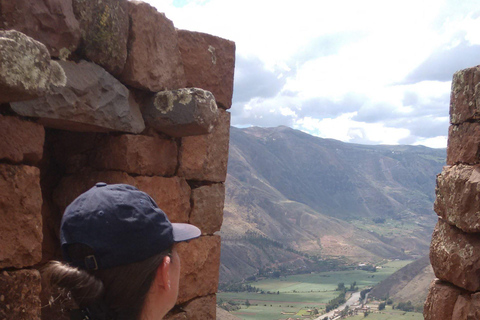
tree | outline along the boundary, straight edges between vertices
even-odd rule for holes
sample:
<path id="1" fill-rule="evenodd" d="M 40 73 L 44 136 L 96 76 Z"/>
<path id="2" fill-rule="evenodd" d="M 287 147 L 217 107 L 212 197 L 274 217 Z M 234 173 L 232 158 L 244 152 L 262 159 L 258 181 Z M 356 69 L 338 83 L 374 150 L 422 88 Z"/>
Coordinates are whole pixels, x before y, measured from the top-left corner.
<path id="1" fill-rule="evenodd" d="M 343 283 L 338 283 L 336 290 L 337 291 L 344 291 L 345 289 L 345 284 Z"/>
<path id="2" fill-rule="evenodd" d="M 380 311 L 385 309 L 386 303 L 387 302 L 383 302 L 379 304 L 378 309 Z"/>
<path id="3" fill-rule="evenodd" d="M 247 299 L 245 303 L 245 304 L 247 307 L 247 308 L 251 305 L 248 299 Z"/>

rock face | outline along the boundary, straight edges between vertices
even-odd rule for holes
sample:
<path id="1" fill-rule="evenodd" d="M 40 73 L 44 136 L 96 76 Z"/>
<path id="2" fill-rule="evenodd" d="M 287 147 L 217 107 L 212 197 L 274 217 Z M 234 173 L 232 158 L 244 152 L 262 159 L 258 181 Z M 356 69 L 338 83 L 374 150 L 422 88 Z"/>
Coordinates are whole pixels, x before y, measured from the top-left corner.
<path id="1" fill-rule="evenodd" d="M 103 69 L 95 64 L 83 61 L 77 64 L 73 62 L 61 61 L 60 64 L 65 71 L 67 82 L 65 87 L 53 87 L 51 93 L 39 99 L 15 103 L 11 104 L 12 109 L 17 113 L 24 116 L 39 117 L 42 124 L 54 128 L 73 131 L 109 131 L 114 130 L 135 133 L 143 131 L 145 126 L 138 106 L 130 96 L 128 89 Z"/>
<path id="2" fill-rule="evenodd" d="M 480 165 L 473 166 L 459 165 L 446 169 L 437 177 L 436 198 L 434 208 L 439 216 L 449 223 L 466 232 L 480 232 L 480 209 L 476 201 L 477 201 L 480 191 Z"/>
<path id="3" fill-rule="evenodd" d="M 39 296 L 41 289 L 41 282 L 39 272 L 36 270 L 21 270 L 19 271 L 3 271 L 0 275 L 0 299 L 0 318 L 3 319 L 28 320 L 40 320 L 41 306 L 41 302 Z"/>
<path id="4" fill-rule="evenodd" d="M 476 234 L 467 234 L 440 219 L 433 233 L 430 251 L 430 260 L 436 277 L 444 281 L 450 282 L 456 286 L 467 290 L 473 292 L 480 290 L 480 235 Z"/>
<path id="5" fill-rule="evenodd" d="M 172 176 L 175 172 L 177 161 L 177 144 L 172 140 L 157 137 L 128 135 L 121 135 L 119 136 L 105 136 L 98 145 L 92 160 L 92 166 L 98 169 L 115 170 L 119 170 L 134 174 Z"/>
<path id="6" fill-rule="evenodd" d="M 192 209 L 189 222 L 200 228 L 203 234 L 212 234 L 215 232 L 220 230 L 223 220 L 223 213 L 225 194 L 225 185 L 221 183 L 214 184 L 200 187 L 192 190 Z"/>
<path id="7" fill-rule="evenodd" d="M 193 320 L 216 319 L 216 295 L 209 295 L 204 297 L 193 300 L 185 305 L 183 308 L 186 313 L 186 319 Z"/>
<path id="8" fill-rule="evenodd" d="M 29 121 L 21 120 L 15 117 L 0 115 L 0 143 L 0 159 L 5 159 L 12 162 L 18 163 L 23 161 L 28 164 L 34 164 L 41 160 L 43 155 L 43 147 L 45 138 L 45 134 L 43 126 L 37 124 Z"/>
<path id="9" fill-rule="evenodd" d="M 0 164 L 0 244 L 1 248 L 0 253 L 0 268 L 4 268 L 11 267 L 20 268 L 34 265 L 40 261 L 42 254 L 41 250 L 42 236 L 42 218 L 41 214 L 42 202 L 42 196 L 40 186 L 40 172 L 38 168 L 28 166 Z"/>
<path id="10" fill-rule="evenodd" d="M 179 175 L 184 177 L 188 180 L 193 180 L 219 182 L 224 182 L 226 178 L 228 157 L 228 150 L 230 123 L 230 114 L 224 110 L 220 110 L 218 122 L 210 134 L 206 135 L 186 137 L 182 139 L 180 150 L 180 160 Z"/>
<path id="11" fill-rule="evenodd" d="M 163 91 L 158 93 L 141 109 L 147 126 L 171 136 L 178 137 L 207 134 L 211 132 L 216 122 L 218 115 L 218 109 L 213 96 L 210 92 L 196 88 L 186 88 L 182 89 L 169 91 Z"/>
<path id="12" fill-rule="evenodd" d="M 177 177 L 166 178 L 160 177 L 135 177 L 135 186 L 139 189 L 145 192 L 151 196 L 162 210 L 166 213 L 170 221 L 184 223 L 188 222 L 188 218 L 190 211 L 190 198 L 191 190 L 185 179 Z"/>
<path id="13" fill-rule="evenodd" d="M 429 294 L 424 307 L 424 316 L 425 320 L 437 320 L 452 319 L 452 316 L 457 299 L 464 291 L 451 285 L 445 282 L 439 280 L 435 280 L 431 285 L 429 290 Z"/>
<path id="14" fill-rule="evenodd" d="M 178 30 L 178 40 L 185 71 L 188 87 L 198 87 L 212 92 L 216 99 L 218 105 L 226 110 L 231 107 L 233 92 L 234 66 L 235 64 L 235 43 L 231 41 L 207 34 L 182 30 Z"/>
<path id="15" fill-rule="evenodd" d="M 80 40 L 80 29 L 79 24 L 73 13 L 72 0 L 17 0 L 13 1 L 7 0 L 0 0 L 0 28 L 5 30 L 14 29 L 27 35 L 44 44 L 52 56 L 58 57 L 69 52 L 74 52 L 78 47 Z"/>
<path id="16" fill-rule="evenodd" d="M 128 11 L 130 22 L 130 28 L 128 42 L 128 55 L 125 67 L 121 77 L 122 81 L 136 88 L 155 92 L 180 88 L 185 87 L 185 76 L 178 46 L 177 34 L 172 22 L 150 5 L 146 3 L 135 1 L 128 1 Z"/>
<path id="17" fill-rule="evenodd" d="M 473 164 L 480 163 L 480 123 L 473 123 L 468 122 L 458 125 L 451 125 L 449 129 L 449 134 L 447 152 L 447 165 L 453 165 L 458 163 Z"/>
<path id="18" fill-rule="evenodd" d="M 73 0 L 73 7 L 76 18 L 79 20 L 82 33 L 82 45 L 81 50 L 83 55 L 88 59 L 103 67 L 109 72 L 116 76 L 120 75 L 124 68 L 127 56 L 127 43 L 129 26 L 129 22 L 127 4 L 127 0 L 111 0 L 95 1 Z"/>
<path id="19" fill-rule="evenodd" d="M 53 84 L 60 87 L 65 85 L 66 80 L 62 69 L 57 62 L 50 60 L 50 55 L 46 47 L 41 43 L 17 31 L 12 30 L 10 31 L 0 31 L 0 103 L 27 100 L 45 94 Z"/>
<path id="20" fill-rule="evenodd" d="M 480 120 L 480 65 L 472 68 L 461 70 L 454 74 L 452 84 L 452 90 L 450 106 L 450 120 L 452 124 L 459 124 L 469 120 Z"/>
<path id="21" fill-rule="evenodd" d="M 480 293 L 470 295 L 466 294 L 459 296 L 456 302 L 452 317 L 452 319 L 457 320 L 461 320 L 480 319 Z"/>
<path id="22" fill-rule="evenodd" d="M 179 243 L 177 246 L 182 263 L 181 271 L 179 295 L 177 302 L 180 304 L 199 296 L 203 296 L 216 293 L 218 285 L 218 276 L 220 261 L 220 236 L 204 236 L 186 243 Z"/>

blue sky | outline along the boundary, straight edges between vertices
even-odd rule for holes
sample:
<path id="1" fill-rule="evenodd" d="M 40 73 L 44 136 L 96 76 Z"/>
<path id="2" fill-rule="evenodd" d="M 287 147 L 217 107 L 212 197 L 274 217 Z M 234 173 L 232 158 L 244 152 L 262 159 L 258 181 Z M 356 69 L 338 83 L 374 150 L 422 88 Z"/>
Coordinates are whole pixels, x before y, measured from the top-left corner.
<path id="1" fill-rule="evenodd" d="M 451 79 L 455 71 L 480 64 L 480 7 L 476 1 L 426 0 L 361 0 L 298 0 L 294 1 L 272 0 L 147 0 L 172 20 L 177 28 L 209 33 L 235 41 L 237 45 L 234 100 L 232 108 L 232 125 L 241 127 L 286 125 L 325 138 L 331 138 L 349 142 L 371 144 L 420 144 L 432 147 L 446 147 L 449 121 L 448 114 Z"/>

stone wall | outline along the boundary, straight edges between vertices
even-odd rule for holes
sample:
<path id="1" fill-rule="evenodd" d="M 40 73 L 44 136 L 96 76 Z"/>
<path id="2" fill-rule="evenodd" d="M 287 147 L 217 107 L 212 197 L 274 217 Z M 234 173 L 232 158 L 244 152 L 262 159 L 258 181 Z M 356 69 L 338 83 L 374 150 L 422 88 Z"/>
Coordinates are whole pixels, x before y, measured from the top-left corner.
<path id="1" fill-rule="evenodd" d="M 181 285 L 178 306 L 169 314 L 168 319 L 214 319 L 220 255 L 220 237 L 214 233 L 221 228 L 227 165 L 231 105 L 235 56 L 235 43 L 206 34 L 176 29 L 170 20 L 146 3 L 121 0 L 88 1 L 78 0 L 0 0 L 0 319 L 62 319 L 61 310 L 49 308 L 49 303 L 57 297 L 41 291 L 41 278 L 38 269 L 47 261 L 61 258 L 59 247 L 59 225 L 64 208 L 77 196 L 99 182 L 132 184 L 150 194 L 173 222 L 187 222 L 197 225 L 202 231 L 201 238 L 178 245 L 182 261 Z"/>
<path id="2" fill-rule="evenodd" d="M 434 208 L 440 218 L 433 234 L 430 250 L 430 259 L 437 279 L 431 285 L 424 311 L 424 317 L 428 320 L 452 320 L 480 319 L 480 66 L 459 71 L 453 76 L 450 109 L 450 124 L 447 152 L 447 165 L 437 177 L 436 197 Z"/>

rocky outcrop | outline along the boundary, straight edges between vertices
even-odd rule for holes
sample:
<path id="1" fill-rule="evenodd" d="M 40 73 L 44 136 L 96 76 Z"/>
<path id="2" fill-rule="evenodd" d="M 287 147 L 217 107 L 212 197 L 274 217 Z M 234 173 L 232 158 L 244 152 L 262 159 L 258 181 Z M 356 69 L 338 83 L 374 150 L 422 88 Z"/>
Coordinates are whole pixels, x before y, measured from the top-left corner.
<path id="1" fill-rule="evenodd" d="M 458 298 L 464 291 L 445 282 L 439 280 L 435 280 L 431 285 L 429 291 L 429 295 L 425 303 L 424 310 L 425 320 L 438 320 L 451 319 L 453 314 L 454 309 Z"/>
<path id="2" fill-rule="evenodd" d="M 217 120 L 218 114 L 218 109 L 215 101 L 215 97 L 209 92 L 198 88 L 186 88 L 177 90 L 159 92 L 144 105 L 142 111 L 147 126 L 171 136 L 178 137 L 207 134 L 211 132 Z"/>
<path id="3" fill-rule="evenodd" d="M 19 271 L 4 271 L 0 273 L 0 288 L 2 288 L 0 295 L 0 318 L 3 319 L 28 320 L 40 320 L 41 306 L 41 302 L 39 296 L 41 289 L 40 273 L 36 270 L 21 270 Z"/>
<path id="4" fill-rule="evenodd" d="M 146 3 L 135 1 L 128 1 L 128 12 L 130 20 L 130 28 L 128 42 L 128 55 L 125 67 L 121 76 L 122 81 L 131 86 L 136 88 L 155 92 L 180 88 L 185 87 L 184 67 L 181 60 L 178 45 L 177 34 L 173 23 L 162 13 L 157 12 L 153 7 Z"/>
<path id="5" fill-rule="evenodd" d="M 31 99 L 47 93 L 52 86 L 56 86 L 61 87 L 65 85 L 66 79 L 62 68 L 57 62 L 50 59 L 50 55 L 45 45 L 15 30 L 0 31 L 0 103 L 16 101 L 21 101 Z"/>
<path id="6" fill-rule="evenodd" d="M 460 124 L 470 120 L 480 120 L 480 66 L 470 68 L 458 71 L 454 74 L 452 82 L 452 87 L 450 107 L 450 120 L 452 124 Z"/>
<path id="7" fill-rule="evenodd" d="M 223 220 L 223 214 L 225 194 L 225 186 L 223 182 L 199 187 L 192 190 L 192 209 L 189 222 L 199 227 L 203 234 L 212 234 L 220 230 Z"/>
<path id="8" fill-rule="evenodd" d="M 12 103 L 11 107 L 17 113 L 23 116 L 36 117 L 40 118 L 39 122 L 49 127 L 65 130 L 84 131 L 121 131 L 135 133 L 139 133 L 145 129 L 144 122 L 139 107 L 130 96 L 129 90 L 121 83 L 98 65 L 85 61 L 78 63 L 66 61 L 59 63 L 65 72 L 67 79 L 65 87 L 53 87 L 50 93 L 38 99 L 20 102 Z"/>

